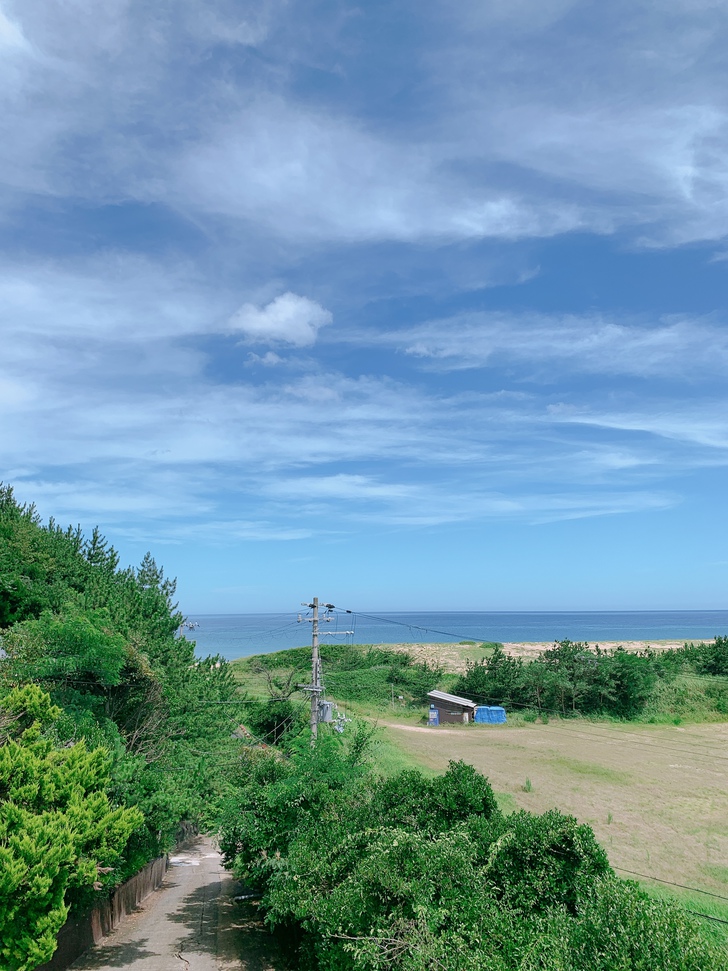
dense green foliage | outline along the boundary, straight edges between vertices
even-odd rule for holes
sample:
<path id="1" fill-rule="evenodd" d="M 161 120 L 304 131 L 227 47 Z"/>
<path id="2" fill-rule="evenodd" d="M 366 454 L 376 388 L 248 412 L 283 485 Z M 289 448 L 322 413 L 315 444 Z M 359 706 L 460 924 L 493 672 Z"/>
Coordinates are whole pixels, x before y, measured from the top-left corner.
<path id="1" fill-rule="evenodd" d="M 687 668 L 692 669 L 700 675 L 728 677 L 728 636 L 717 636 L 713 643 L 687 644 L 681 649 L 673 652 L 665 652 L 664 662 L 667 666 L 683 670 Z"/>
<path id="2" fill-rule="evenodd" d="M 323 643 L 319 649 L 324 671 L 325 688 L 338 701 L 357 701 L 377 705 L 385 704 L 391 700 L 393 694 L 398 700 L 401 695 L 405 702 L 420 705 L 426 702 L 428 692 L 437 686 L 442 677 L 442 670 L 426 663 L 416 662 L 410 654 L 385 647 L 342 645 Z M 244 671 L 273 672 L 284 670 L 294 672 L 299 680 L 308 680 L 311 666 L 311 647 L 303 647 L 245 659 Z"/>
<path id="3" fill-rule="evenodd" d="M 180 820 L 189 819 L 213 828 L 221 803 L 233 791 L 240 743 L 232 734 L 243 718 L 244 706 L 229 667 L 218 658 L 196 659 L 193 643 L 176 636 L 182 619 L 173 602 L 175 586 L 148 554 L 138 569 L 120 569 L 117 555 L 96 530 L 88 540 L 77 530 L 41 524 L 34 508 L 18 505 L 9 487 L 0 487 L 0 704 L 8 706 L 19 690 L 43 690 L 55 715 L 33 729 L 34 737 L 6 738 L 0 750 L 0 761 L 17 773 L 19 763 L 33 765 L 40 778 L 52 764 L 77 772 L 75 786 L 85 786 L 75 759 L 91 780 L 73 805 L 75 815 L 81 818 L 76 802 L 84 796 L 95 821 L 107 817 L 110 842 L 98 859 L 113 859 L 113 869 L 105 879 L 88 881 L 89 867 L 78 862 L 84 854 L 94 860 L 90 839 L 78 844 L 68 837 L 61 817 L 68 805 L 21 806 L 16 793 L 0 786 L 0 807 L 7 817 L 0 835 L 0 852 L 12 852 L 18 840 L 36 841 L 37 821 L 53 811 L 60 822 L 46 825 L 32 873 L 15 886 L 6 876 L 3 891 L 22 903 L 29 920 L 48 918 L 41 940 L 49 941 L 68 907 L 81 910 L 91 902 L 94 884 L 103 892 L 173 845 Z M 20 919 L 0 910 L 0 937 L 8 948 L 19 947 Z M 134 822 L 132 827 L 116 826 L 116 818 Z"/>
<path id="4" fill-rule="evenodd" d="M 655 706 L 656 697 L 668 698 L 664 687 L 679 682 L 683 689 L 699 676 L 720 674 L 728 664 L 728 638 L 718 637 L 714 644 L 688 645 L 677 651 L 630 653 L 621 648 L 609 651 L 564 639 L 535 660 L 527 661 L 507 654 L 497 645 L 489 657 L 468 665 L 466 673 L 455 683 L 453 691 L 485 704 L 501 704 L 518 708 L 532 708 L 542 712 L 556 712 L 564 716 L 579 714 L 592 715 L 598 714 L 633 720 Z M 728 714 L 728 684 L 708 679 L 701 686 L 700 695 L 714 714 Z M 685 705 L 677 714 L 685 714 Z"/>
<path id="5" fill-rule="evenodd" d="M 112 806 L 109 797 L 109 757 L 103 749 L 88 750 L 83 741 L 60 750 L 41 732 L 59 718 L 60 711 L 35 684 L 12 690 L 1 702 L 2 733 L 0 744 L 0 966 L 7 971 L 27 971 L 50 958 L 55 948 L 55 936 L 67 917 L 69 889 L 80 893 L 114 883 L 113 872 L 132 832 L 144 822 L 139 810 Z"/>
<path id="6" fill-rule="evenodd" d="M 376 969 L 464 971 L 534 969 L 553 971 L 706 971 L 727 971 L 726 959 L 702 936 L 699 926 L 678 907 L 651 899 L 634 885 L 615 878 L 590 828 L 554 810 L 539 817 L 523 811 L 506 818 L 500 813 L 487 780 L 464 763 L 452 763 L 444 775 L 431 780 L 412 770 L 384 780 L 366 768 L 363 759 L 366 739 L 360 731 L 347 746 L 324 731 L 314 751 L 301 743 L 288 759 L 260 752 L 251 760 L 249 782 L 225 810 L 220 844 L 233 871 L 259 889 L 266 920 L 298 944 L 297 965 L 310 971 L 372 971 Z"/>

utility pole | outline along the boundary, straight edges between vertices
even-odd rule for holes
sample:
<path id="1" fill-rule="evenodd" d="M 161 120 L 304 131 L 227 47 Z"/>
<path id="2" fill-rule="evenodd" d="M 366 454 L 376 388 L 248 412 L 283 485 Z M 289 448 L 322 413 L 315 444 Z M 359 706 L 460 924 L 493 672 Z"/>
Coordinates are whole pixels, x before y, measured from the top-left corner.
<path id="1" fill-rule="evenodd" d="M 310 725 L 313 745 L 317 738 L 319 696 L 321 688 L 320 681 L 319 638 L 318 625 L 319 621 L 318 612 L 319 604 L 318 597 L 314 597 L 312 605 L 313 612 L 312 625 L 312 679 L 311 702 Z"/>
<path id="2" fill-rule="evenodd" d="M 319 701 L 323 688 L 321 674 L 321 665 L 319 653 L 319 600 L 316 596 L 311 603 L 302 603 L 302 605 L 312 609 L 313 615 L 311 619 L 312 627 L 312 679 L 310 685 L 299 685 L 299 689 L 311 692 L 311 710 L 310 714 L 311 746 L 315 744 L 317 737 L 319 717 Z M 327 611 L 334 610 L 334 604 L 323 604 Z M 331 621 L 329 616 L 323 619 Z"/>

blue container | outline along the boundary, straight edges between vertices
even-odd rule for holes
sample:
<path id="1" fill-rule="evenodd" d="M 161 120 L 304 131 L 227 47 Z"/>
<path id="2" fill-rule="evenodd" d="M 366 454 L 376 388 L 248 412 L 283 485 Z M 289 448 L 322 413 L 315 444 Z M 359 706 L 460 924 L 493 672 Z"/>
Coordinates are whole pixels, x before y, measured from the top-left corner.
<path id="1" fill-rule="evenodd" d="M 475 722 L 482 724 L 486 723 L 491 724 L 499 724 L 506 723 L 506 716 L 505 709 L 500 706 L 477 706 L 475 713 Z"/>

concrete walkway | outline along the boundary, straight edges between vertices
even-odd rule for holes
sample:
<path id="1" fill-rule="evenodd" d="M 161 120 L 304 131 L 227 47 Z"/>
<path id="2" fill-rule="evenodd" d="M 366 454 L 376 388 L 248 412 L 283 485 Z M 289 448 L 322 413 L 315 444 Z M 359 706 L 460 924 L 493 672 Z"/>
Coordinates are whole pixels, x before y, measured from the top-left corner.
<path id="1" fill-rule="evenodd" d="M 141 908 L 127 918 L 116 931 L 77 960 L 71 967 L 76 971 L 108 971 L 121 968 L 137 971 L 282 971 L 283 965 L 273 940 L 261 926 L 252 906 L 234 902 L 235 883 L 221 865 L 221 857 L 207 838 L 197 837 L 170 858 L 171 866 L 161 887 L 145 900 Z"/>

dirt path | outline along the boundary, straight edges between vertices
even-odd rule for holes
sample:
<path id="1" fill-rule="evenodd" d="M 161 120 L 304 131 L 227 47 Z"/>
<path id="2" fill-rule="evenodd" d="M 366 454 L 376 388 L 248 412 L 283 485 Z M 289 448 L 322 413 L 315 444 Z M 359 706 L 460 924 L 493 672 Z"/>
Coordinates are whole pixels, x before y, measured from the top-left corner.
<path id="1" fill-rule="evenodd" d="M 184 850 L 171 857 L 171 865 L 161 888 L 147 898 L 141 908 L 127 918 L 116 931 L 70 966 L 76 971 L 108 971 L 121 968 L 137 971 L 281 971 L 283 964 L 276 952 L 275 943 L 260 925 L 251 906 L 234 902 L 236 883 L 222 867 L 220 855 L 208 839 L 200 837 L 187 843 Z"/>
<path id="2" fill-rule="evenodd" d="M 378 723 L 400 748 L 428 767 L 442 772 L 450 759 L 463 759 L 488 776 L 496 792 L 508 793 L 518 807 L 541 813 L 554 806 L 592 825 L 614 866 L 728 895 L 728 723 L 684 726 L 618 725 L 554 720 L 547 725 L 430 728 L 393 723 Z"/>

